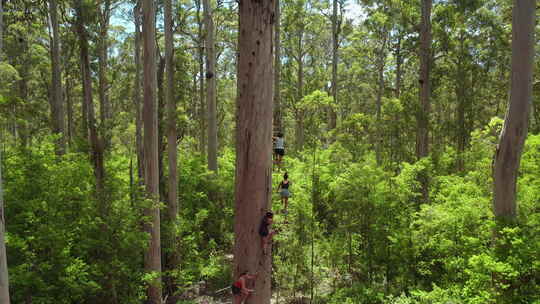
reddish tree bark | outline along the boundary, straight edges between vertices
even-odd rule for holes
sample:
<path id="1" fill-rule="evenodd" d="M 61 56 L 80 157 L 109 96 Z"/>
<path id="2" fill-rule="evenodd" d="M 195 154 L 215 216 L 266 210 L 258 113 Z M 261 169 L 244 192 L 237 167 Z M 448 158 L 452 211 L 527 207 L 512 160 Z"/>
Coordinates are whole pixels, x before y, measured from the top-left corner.
<path id="1" fill-rule="evenodd" d="M 262 218 L 266 211 L 270 208 L 271 176 L 271 146 L 273 103 L 273 54 L 272 40 L 275 6 L 274 1 L 241 0 L 239 4 L 239 43 L 237 117 L 236 141 L 237 157 L 236 164 L 235 225 L 234 272 L 236 278 L 242 271 L 258 272 L 258 276 L 255 281 L 254 288 L 256 292 L 249 297 L 246 303 L 257 304 L 270 304 L 271 288 L 271 253 L 262 254 L 261 238 L 257 232 Z"/>

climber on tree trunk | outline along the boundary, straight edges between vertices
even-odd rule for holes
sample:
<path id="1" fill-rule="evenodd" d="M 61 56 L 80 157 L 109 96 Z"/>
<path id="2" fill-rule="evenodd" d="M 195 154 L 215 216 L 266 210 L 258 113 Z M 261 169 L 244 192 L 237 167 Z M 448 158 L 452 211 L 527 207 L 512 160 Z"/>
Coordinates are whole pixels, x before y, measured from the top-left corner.
<path id="1" fill-rule="evenodd" d="M 273 222 L 273 213 L 271 212 L 267 212 L 263 218 L 259 229 L 259 233 L 261 237 L 261 243 L 263 251 L 263 254 L 266 254 L 267 249 L 268 245 L 271 241 L 274 234 L 276 234 L 276 231 L 272 230 L 270 230 L 270 226 Z"/>
<path id="2" fill-rule="evenodd" d="M 239 277 L 232 285 L 231 287 L 234 299 L 234 304 L 240 304 L 244 302 L 254 290 L 252 289 L 248 289 L 246 286 L 247 280 L 256 278 L 256 274 L 252 275 L 247 272 L 243 272 Z"/>

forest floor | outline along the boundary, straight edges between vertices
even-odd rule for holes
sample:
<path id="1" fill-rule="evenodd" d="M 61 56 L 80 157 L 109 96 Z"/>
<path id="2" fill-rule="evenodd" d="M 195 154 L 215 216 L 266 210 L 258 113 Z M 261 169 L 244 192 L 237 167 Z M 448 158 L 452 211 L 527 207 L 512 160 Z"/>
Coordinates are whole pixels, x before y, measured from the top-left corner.
<path id="1" fill-rule="evenodd" d="M 202 296 L 195 299 L 194 298 L 194 303 L 201 304 L 232 304 L 232 297 L 231 295 L 231 299 L 215 298 L 213 298 L 209 296 Z M 290 300 L 292 299 L 284 299 L 282 298 L 278 300 L 274 295 L 271 300 L 270 304 L 287 303 L 291 303 Z M 303 303 L 301 299 L 299 299 L 301 300 L 293 303 Z"/>

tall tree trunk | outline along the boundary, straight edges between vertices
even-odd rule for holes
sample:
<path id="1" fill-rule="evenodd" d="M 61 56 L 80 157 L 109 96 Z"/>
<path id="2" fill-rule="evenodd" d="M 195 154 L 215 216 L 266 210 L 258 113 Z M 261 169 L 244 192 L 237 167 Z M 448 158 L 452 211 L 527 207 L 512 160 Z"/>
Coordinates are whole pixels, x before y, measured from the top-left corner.
<path id="1" fill-rule="evenodd" d="M 299 38 L 298 46 L 299 50 L 299 54 L 297 60 L 298 69 L 297 74 L 297 91 L 298 89 L 297 103 L 301 103 L 302 99 L 304 96 L 304 73 L 303 50 L 303 30 L 302 28 Z M 304 136 L 304 109 L 299 108 L 295 111 L 296 115 L 296 129 L 295 127 L 296 135 L 296 149 L 299 151 L 303 149 L 305 139 Z"/>
<path id="2" fill-rule="evenodd" d="M 7 261 L 6 249 L 5 244 L 5 226 L 4 209 L 3 190 L 2 167 L 2 150 L 0 147 L 0 303 L 5 304 L 10 304 L 9 287 L 9 283 Z M 0 55 L 2 51 L 0 47 Z M 2 13 L 1 9 L 0 13 Z"/>
<path id="3" fill-rule="evenodd" d="M 199 138 L 199 147 L 200 153 L 204 155 L 206 151 L 207 142 L 206 141 L 206 119 L 207 121 L 206 112 L 206 107 L 204 87 L 204 47 L 203 26 L 203 22 L 201 18 L 201 0 L 195 0 L 196 6 L 197 7 L 196 14 L 196 18 L 198 26 L 198 44 L 199 42 L 198 51 L 199 75 L 199 117 L 199 127 L 200 131 Z"/>
<path id="4" fill-rule="evenodd" d="M 274 19 L 273 15 L 275 7 L 274 0 L 264 1 L 241 0 L 239 6 L 239 33 L 238 82 L 239 94 L 237 98 L 236 160 L 235 217 L 234 229 L 235 233 L 234 262 L 234 272 L 236 277 L 244 271 L 258 272 L 254 288 L 256 292 L 250 295 L 246 303 L 257 304 L 269 304 L 271 295 L 271 245 L 266 255 L 262 253 L 261 238 L 257 232 L 262 218 L 265 213 L 271 206 L 270 194 L 271 190 L 271 144 L 273 89 L 272 85 L 273 77 L 273 54 L 272 39 Z"/>
<path id="5" fill-rule="evenodd" d="M 381 117 L 382 103 L 382 99 L 384 92 L 384 70 L 386 62 L 386 46 L 388 38 L 388 33 L 385 27 L 383 30 L 383 41 L 379 53 L 378 64 L 378 86 L 376 102 L 376 116 L 377 126 L 381 126 Z M 381 128 L 377 128 L 377 133 L 375 146 L 376 148 L 376 160 L 378 165 L 380 165 L 382 161 L 382 155 L 383 135 L 381 131 Z"/>
<path id="6" fill-rule="evenodd" d="M 100 118 L 101 122 L 100 127 L 100 132 L 103 139 L 104 149 L 107 149 L 110 143 L 110 131 L 112 127 L 110 124 L 110 104 L 108 94 L 108 79 L 107 75 L 108 65 L 108 32 L 111 10 L 110 8 L 111 4 L 111 0 L 104 0 L 102 4 L 103 8 L 100 7 L 99 20 L 99 38 L 98 49 L 99 79 L 99 89 L 100 111 Z"/>
<path id="7" fill-rule="evenodd" d="M 75 3 L 75 7 L 77 18 L 77 30 L 79 38 L 80 60 L 84 103 L 87 109 L 89 138 L 91 150 L 91 156 L 96 182 L 96 197 L 98 213 L 101 218 L 103 223 L 100 227 L 101 231 L 104 235 L 108 235 L 107 227 L 104 223 L 108 217 L 109 211 L 108 210 L 109 206 L 105 197 L 104 181 L 105 179 L 104 156 L 103 144 L 99 135 L 94 110 L 90 61 L 88 47 L 88 35 L 85 28 L 84 23 L 85 18 L 84 14 L 83 1 L 79 0 Z M 108 303 L 116 303 L 115 290 L 114 284 L 109 275 L 104 278 L 104 286 L 106 291 L 103 295 L 103 302 Z M 106 263 L 110 261 L 110 252 L 105 248 L 101 248 L 99 258 Z"/>
<path id="8" fill-rule="evenodd" d="M 31 76 L 31 68 L 29 58 L 29 56 L 21 56 L 22 58 L 20 64 L 19 73 L 20 79 L 18 82 L 19 96 L 24 103 L 28 102 L 29 90 L 29 83 Z M 27 146 L 28 138 L 28 114 L 24 112 L 23 117 L 23 121 L 19 123 L 14 118 L 14 124 L 16 129 L 16 133 L 20 139 L 20 144 L 23 148 Z M 29 48 L 28 41 L 24 38 L 20 45 L 20 53 L 24 54 L 28 54 Z"/>
<path id="9" fill-rule="evenodd" d="M 280 0 L 275 0 L 275 10 L 274 39 L 275 43 L 274 47 L 275 51 L 274 58 L 275 56 L 274 65 L 274 117 L 273 128 L 278 129 L 273 131 L 283 132 L 282 118 L 281 99 L 280 93 L 281 59 L 281 51 L 280 28 Z"/>
<path id="10" fill-rule="evenodd" d="M 464 155 L 467 133 L 465 117 L 467 97 L 466 91 L 467 72 L 465 69 L 465 64 L 464 33 L 463 29 L 460 34 L 460 51 L 458 57 L 458 62 L 456 72 L 456 86 L 457 112 L 457 132 L 456 136 L 457 156 L 457 162 L 456 166 L 458 171 L 460 172 L 464 170 Z"/>
<path id="11" fill-rule="evenodd" d="M 49 0 L 49 7 L 50 17 L 52 28 L 52 39 L 51 54 L 52 74 L 51 105 L 51 114 L 53 129 L 53 133 L 59 136 L 56 143 L 57 148 L 56 149 L 58 154 L 63 154 L 65 151 L 65 126 L 63 96 L 62 91 L 61 78 L 60 45 L 59 28 L 57 14 L 57 4 L 56 0 Z"/>
<path id="12" fill-rule="evenodd" d="M 332 28 L 332 80 L 331 85 L 333 101 L 333 105 L 337 107 L 338 101 L 338 56 L 339 40 L 339 36 L 341 29 L 341 20 L 338 20 L 338 0 L 333 0 Z M 335 109 L 331 107 L 329 112 L 329 130 L 332 130 L 336 128 L 337 120 L 337 114 Z"/>
<path id="13" fill-rule="evenodd" d="M 142 122 L 141 99 L 141 65 L 140 61 L 141 47 L 140 43 L 141 35 L 140 27 L 141 17 L 140 13 L 141 5 L 140 0 L 138 0 L 133 11 L 135 27 L 134 52 L 135 69 L 133 101 L 135 109 L 136 137 L 137 160 L 138 174 L 139 181 L 142 181 L 144 176 L 144 152 L 142 136 Z"/>
<path id="14" fill-rule="evenodd" d="M 295 128 L 296 148 L 297 151 L 301 151 L 303 148 L 305 139 L 304 128 L 304 115 L 303 110 L 297 110 L 298 114 L 296 116 Z"/>
<path id="15" fill-rule="evenodd" d="M 145 271 L 154 274 L 155 278 L 150 282 L 147 289 L 148 304 L 161 304 L 161 263 L 160 230 L 159 187 L 158 148 L 157 108 L 156 101 L 157 81 L 156 72 L 155 7 L 154 1 L 150 0 L 142 0 L 143 24 L 142 34 L 143 40 L 143 76 L 144 108 L 143 112 L 144 130 L 144 179 L 146 192 L 151 205 L 145 209 L 145 214 L 149 219 L 145 224 L 145 231 L 150 234 L 150 243 L 145 252 L 144 259 Z"/>
<path id="16" fill-rule="evenodd" d="M 403 56 L 401 47 L 401 43 L 403 36 L 403 35 L 400 31 L 398 34 L 398 40 L 396 44 L 395 54 L 396 62 L 396 68 L 395 97 L 399 99 L 401 95 L 402 77 L 402 70 Z"/>
<path id="17" fill-rule="evenodd" d="M 420 31 L 420 74 L 419 80 L 420 88 L 419 93 L 420 105 L 417 120 L 418 127 L 417 130 L 417 142 L 416 153 L 418 159 L 428 156 L 429 152 L 429 125 L 430 103 L 430 75 L 431 43 L 431 16 L 432 0 L 422 0 L 422 11 Z"/>
<path id="18" fill-rule="evenodd" d="M 496 225 L 493 231 L 495 253 L 498 259 L 506 260 L 511 253 L 512 246 L 505 241 L 499 241 L 500 233 L 504 228 L 515 225 L 517 212 L 516 197 L 517 179 L 523 147 L 527 136 L 529 115 L 532 99 L 532 88 L 534 61 L 536 1 L 526 0 L 514 0 L 512 27 L 512 48 L 509 105 L 505 117 L 505 121 L 494 157 L 493 174 L 493 209 Z M 495 292 L 498 302 L 502 303 L 511 299 L 521 282 L 514 280 L 509 282 L 506 278 L 500 278 L 499 274 L 494 272 L 493 277 L 497 287 L 508 284 L 509 288 L 497 288 Z"/>
<path id="19" fill-rule="evenodd" d="M 86 107 L 88 123 L 88 127 L 94 173 L 96 180 L 96 185 L 98 196 L 98 200 L 101 204 L 100 209 L 100 214 L 104 215 L 105 211 L 105 207 L 100 197 L 103 191 L 104 185 L 104 177 L 105 175 L 102 144 L 101 143 L 98 136 L 95 118 L 92 91 L 92 86 L 90 62 L 88 50 L 88 39 L 86 30 L 84 26 L 84 17 L 83 13 L 82 0 L 77 0 L 76 6 L 77 18 L 77 30 L 79 37 L 80 59 L 83 94 L 84 104 Z"/>
<path id="20" fill-rule="evenodd" d="M 158 123 L 158 159 L 159 179 L 159 183 L 160 195 L 159 200 L 163 202 L 167 201 L 166 194 L 166 185 L 164 170 L 164 161 L 166 141 L 166 124 L 162 122 L 164 122 L 164 116 L 166 108 L 164 93 L 165 62 L 165 58 L 161 54 L 158 48 L 158 56 L 159 56 L 157 73 L 157 77 L 158 107 L 157 105 L 158 113 L 157 119 Z"/>
<path id="21" fill-rule="evenodd" d="M 210 0 L 203 0 L 205 27 L 205 39 L 206 61 L 206 96 L 208 108 L 208 169 L 215 172 L 217 171 L 217 120 L 216 97 L 216 73 L 215 66 L 216 64 L 214 31 L 213 10 L 211 6 Z"/>
<path id="22" fill-rule="evenodd" d="M 81 138 L 85 139 L 86 141 L 88 138 L 88 111 L 85 97 L 84 89 L 83 92 L 83 96 L 81 104 L 81 123 L 80 127 L 81 131 Z M 84 77 L 81 75 L 84 75 L 84 67 L 82 63 L 80 65 L 81 80 L 84 84 Z M 85 152 L 87 152 L 87 150 L 85 147 Z"/>
<path id="23" fill-rule="evenodd" d="M 403 73 L 402 68 L 403 61 L 402 46 L 403 33 L 400 31 L 398 34 L 398 39 L 396 43 L 395 53 L 396 63 L 396 68 L 395 91 L 395 97 L 399 100 L 401 96 L 402 78 Z M 399 124 L 400 118 L 398 113 L 394 117 L 393 131 L 391 136 L 392 140 L 390 147 L 391 151 L 390 157 L 391 161 L 397 164 L 399 163 L 401 158 L 400 146 L 400 138 L 401 136 L 399 128 Z"/>
<path id="24" fill-rule="evenodd" d="M 420 87 L 419 92 L 419 96 L 420 104 L 417 116 L 416 157 L 419 159 L 429 156 L 429 131 L 430 107 L 430 95 L 431 91 L 430 82 L 431 58 L 431 45 L 432 41 L 431 30 L 431 18 L 432 0 L 422 0 L 422 12 L 420 30 L 420 60 L 419 83 Z M 428 180 L 427 173 L 424 173 L 424 176 L 420 177 L 420 181 L 422 189 L 422 198 L 425 203 L 429 200 Z"/>
<path id="25" fill-rule="evenodd" d="M 66 84 L 65 91 L 66 100 L 67 112 L 67 143 L 70 147 L 72 145 L 73 135 L 73 107 L 72 94 L 71 96 L 72 90 L 72 84 L 71 79 L 70 77 L 66 75 L 66 81 L 65 79 Z"/>
<path id="26" fill-rule="evenodd" d="M 494 158 L 493 178 L 494 182 L 494 189 L 493 210 L 497 219 L 503 222 L 513 221 L 516 215 L 516 185 L 522 150 L 526 138 L 532 94 L 532 83 L 534 60 L 535 1 L 525 0 L 515 0 L 513 9 L 512 38 L 511 84 L 509 106 L 506 113 L 505 122 Z"/>
<path id="27" fill-rule="evenodd" d="M 165 98 L 168 112 L 167 119 L 168 123 L 167 130 L 167 134 L 169 169 L 169 181 L 168 185 L 169 203 L 169 217 L 171 221 L 175 220 L 178 212 L 177 197 L 177 146 L 176 142 L 177 138 L 176 123 L 176 104 L 174 86 L 174 63 L 173 34 L 172 7 L 171 0 L 165 0 L 165 61 L 166 81 Z"/>
<path id="28" fill-rule="evenodd" d="M 4 59 L 3 58 L 3 1 L 0 1 L 0 60 Z"/>
<path id="29" fill-rule="evenodd" d="M 422 17 L 420 28 L 420 65 L 419 80 L 420 88 L 419 93 L 420 105 L 417 120 L 417 141 L 416 154 L 418 159 L 428 156 L 429 152 L 429 127 L 430 105 L 430 79 L 431 43 L 432 39 L 431 34 L 431 16 L 432 0 L 422 0 Z"/>
<path id="30" fill-rule="evenodd" d="M 174 63 L 173 32 L 172 5 L 171 0 L 165 0 L 164 5 L 164 11 L 165 51 L 165 72 L 166 76 L 165 99 L 167 110 L 167 133 L 168 165 L 169 172 L 168 181 L 168 201 L 167 216 L 169 224 L 169 245 L 171 254 L 166 259 L 166 266 L 168 270 L 173 270 L 177 267 L 176 242 L 175 232 L 178 210 L 178 198 L 177 189 L 178 185 L 177 168 L 177 142 L 176 119 L 176 104 L 174 86 Z M 169 295 L 175 294 L 178 288 L 174 282 L 174 278 L 170 278 L 168 283 Z"/>
<path id="31" fill-rule="evenodd" d="M 88 131 L 88 108 L 87 101 L 92 99 L 92 90 L 88 88 L 89 84 L 91 89 L 92 82 L 89 78 L 87 82 L 86 76 L 85 78 L 87 66 L 90 66 L 89 62 L 86 63 L 88 55 L 88 44 L 86 36 L 86 31 L 84 27 L 84 22 L 82 14 L 82 0 L 76 0 L 74 3 L 77 12 L 76 29 L 78 37 L 79 47 L 79 57 L 80 75 L 80 79 L 82 83 L 82 97 L 81 110 L 82 114 L 81 125 L 81 136 L 84 140 L 88 140 L 89 136 Z"/>

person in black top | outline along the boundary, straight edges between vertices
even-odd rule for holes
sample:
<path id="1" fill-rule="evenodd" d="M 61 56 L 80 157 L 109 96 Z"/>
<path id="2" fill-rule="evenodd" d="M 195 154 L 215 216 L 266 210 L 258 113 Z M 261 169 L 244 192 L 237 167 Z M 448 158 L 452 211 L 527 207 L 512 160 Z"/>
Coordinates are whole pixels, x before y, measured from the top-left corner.
<path id="1" fill-rule="evenodd" d="M 263 254 L 266 254 L 266 252 L 268 245 L 272 239 L 273 235 L 275 235 L 276 231 L 270 229 L 270 227 L 273 222 L 273 213 L 271 212 L 267 212 L 263 218 L 259 229 L 259 234 L 261 237 L 261 245 L 263 250 Z"/>
<path id="2" fill-rule="evenodd" d="M 288 179 L 288 175 L 286 172 L 283 177 L 283 181 L 281 181 L 279 185 L 277 190 L 280 194 L 282 202 L 284 206 L 284 211 L 287 212 L 288 204 L 288 198 L 290 197 L 290 193 L 289 188 L 291 183 Z"/>

